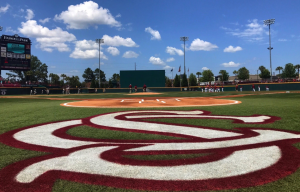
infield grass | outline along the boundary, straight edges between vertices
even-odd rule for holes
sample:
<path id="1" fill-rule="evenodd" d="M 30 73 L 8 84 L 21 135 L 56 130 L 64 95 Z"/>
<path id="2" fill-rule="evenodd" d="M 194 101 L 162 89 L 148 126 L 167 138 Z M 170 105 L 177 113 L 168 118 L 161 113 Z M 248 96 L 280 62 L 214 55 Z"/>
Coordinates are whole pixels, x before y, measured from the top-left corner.
<path id="1" fill-rule="evenodd" d="M 155 108 L 148 108 L 144 109 L 140 108 L 121 109 L 91 108 L 73 108 L 60 106 L 61 103 L 70 102 L 70 100 L 23 99 L 0 98 L 0 116 L 1 120 L 0 129 L 0 134 L 16 129 L 31 125 L 49 122 L 83 118 L 99 114 L 118 111 L 135 110 L 157 110 L 161 109 L 170 110 L 192 110 L 196 109 L 210 111 L 214 115 L 224 115 L 247 116 L 256 114 L 277 116 L 282 119 L 271 124 L 253 124 L 249 125 L 241 124 L 233 124 L 231 120 L 201 119 L 152 119 L 146 121 L 151 121 L 193 125 L 219 128 L 224 129 L 234 129 L 240 127 L 256 127 L 300 131 L 300 94 L 296 93 L 274 94 L 262 95 L 257 92 L 253 95 L 243 97 L 229 98 L 243 102 L 237 105 L 202 107 Z M 129 133 L 119 131 L 101 130 L 83 126 L 70 129 L 67 134 L 74 136 L 88 138 L 117 139 L 122 139 L 126 140 L 139 139 L 147 140 L 152 139 L 177 139 L 173 137 L 151 134 Z M 260 186 L 245 189 L 227 190 L 222 191 L 264 192 L 283 191 L 300 191 L 300 171 L 298 170 L 293 174 L 274 182 Z M 252 92 L 211 93 L 201 94 L 194 92 L 171 92 L 160 95 L 134 96 L 122 94 L 111 94 L 79 95 L 58 96 L 62 98 L 100 98 L 137 97 L 162 97 L 164 96 L 189 97 L 221 95 L 244 94 L 251 94 Z M 12 163 L 37 156 L 47 154 L 42 152 L 17 149 L 0 143 L 0 169 Z M 53 191 L 107 191 L 136 192 L 136 190 L 121 189 L 103 186 L 91 185 L 62 180 L 58 179 L 53 187 Z M 206 154 L 186 154 L 184 155 L 173 154 L 169 155 L 131 156 L 126 158 L 145 160 L 154 160 L 181 159 L 198 157 Z M 295 145 L 300 150 L 300 142 Z"/>

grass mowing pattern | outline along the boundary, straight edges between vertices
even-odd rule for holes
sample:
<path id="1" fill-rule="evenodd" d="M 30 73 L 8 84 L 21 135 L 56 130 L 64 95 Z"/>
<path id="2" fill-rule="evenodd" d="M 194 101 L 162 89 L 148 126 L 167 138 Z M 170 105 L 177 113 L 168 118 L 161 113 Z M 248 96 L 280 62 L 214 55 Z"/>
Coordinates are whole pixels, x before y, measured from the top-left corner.
<path id="1" fill-rule="evenodd" d="M 244 124 L 232 124 L 230 120 L 201 120 L 192 121 L 181 119 L 174 119 L 171 123 L 200 125 L 205 126 L 222 128 L 227 129 L 232 129 L 236 127 L 261 127 L 288 130 L 300 131 L 299 125 L 300 121 L 299 115 L 300 113 L 300 94 L 292 93 L 288 94 L 259 95 L 233 98 L 243 102 L 238 105 L 219 106 L 207 107 L 192 107 L 172 108 L 172 110 L 188 110 L 197 109 L 211 111 L 213 115 L 230 115 L 247 116 L 255 114 L 270 115 L 282 117 L 282 119 L 271 124 L 248 125 Z M 103 109 L 81 108 L 71 108 L 59 106 L 60 103 L 71 101 L 36 100 L 32 99 L 6 99 L 0 98 L 0 104 L 1 108 L 0 115 L 1 119 L 0 130 L 0 134 L 8 131 L 35 124 L 64 120 L 82 118 L 103 113 L 118 111 L 133 110 L 143 110 L 141 109 Z M 287 191 L 300 191 L 300 185 L 299 181 L 300 175 L 300 170 L 297 170 L 294 174 L 277 181 L 261 186 L 243 189 L 229 190 L 221 190 L 224 191 L 260 192 Z M 43 153 L 35 151 L 30 151 L 14 148 L 0 144 L 0 169 L 14 162 L 42 155 Z M 69 181 L 57 180 L 52 191 L 101 191 L 136 192 L 136 190 L 121 189 L 103 186 L 90 185 Z M 204 96 L 196 92 L 182 92 L 178 93 L 167 93 L 159 96 L 180 96 L 184 97 L 189 96 Z M 170 108 L 148 108 L 145 110 L 152 110 L 165 109 L 170 110 Z M 294 145 L 300 150 L 300 142 Z M 213 96 L 215 93 L 210 94 L 208 92 L 206 96 Z M 162 119 L 158 120 L 167 122 L 167 119 Z M 117 97 L 124 96 L 115 94 Z M 84 98 L 87 98 L 85 94 Z"/>
<path id="2" fill-rule="evenodd" d="M 88 126 L 78 126 L 68 130 L 67 133 L 68 134 L 72 136 L 87 138 L 102 139 L 113 139 L 134 140 L 157 140 L 162 139 L 160 140 L 169 139 L 185 139 L 183 138 L 168 136 L 153 134 L 138 133 L 132 132 L 117 131 L 113 130 L 99 129 Z"/>

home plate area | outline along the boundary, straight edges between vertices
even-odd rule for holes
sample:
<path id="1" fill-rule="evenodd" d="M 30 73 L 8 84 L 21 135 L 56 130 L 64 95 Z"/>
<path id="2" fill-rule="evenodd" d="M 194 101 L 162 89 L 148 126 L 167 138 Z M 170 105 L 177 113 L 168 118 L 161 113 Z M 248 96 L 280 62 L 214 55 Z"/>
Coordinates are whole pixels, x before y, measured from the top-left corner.
<path id="1" fill-rule="evenodd" d="M 81 101 L 71 102 L 61 104 L 62 106 L 73 107 L 83 107 L 116 108 L 126 108 L 147 107 L 174 107 L 197 106 L 205 106 L 224 105 L 237 104 L 241 103 L 240 101 L 232 100 L 201 97 L 191 98 L 193 97 L 175 98 L 166 97 L 158 98 L 151 97 L 153 98 L 133 98 L 127 99 L 129 98 L 119 99 L 90 99 Z"/>

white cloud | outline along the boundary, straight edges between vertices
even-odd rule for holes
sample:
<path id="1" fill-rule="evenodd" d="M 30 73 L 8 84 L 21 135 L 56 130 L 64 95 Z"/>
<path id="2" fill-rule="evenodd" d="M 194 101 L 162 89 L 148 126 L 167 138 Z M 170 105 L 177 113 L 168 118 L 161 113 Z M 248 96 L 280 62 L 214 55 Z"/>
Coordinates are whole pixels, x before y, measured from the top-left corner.
<path id="1" fill-rule="evenodd" d="M 18 28 L 19 32 L 23 34 L 28 37 L 32 37 L 35 38 L 38 43 L 38 47 L 45 51 L 51 52 L 53 48 L 55 48 L 59 51 L 62 52 L 67 51 L 71 51 L 66 43 L 67 42 L 71 42 L 76 40 L 76 37 L 72 34 L 62 30 L 62 29 L 58 27 L 54 29 L 50 29 L 37 24 L 38 23 L 34 20 L 29 20 L 21 23 L 22 28 Z"/>
<path id="2" fill-rule="evenodd" d="M 230 46 L 224 49 L 224 52 L 235 52 L 243 50 L 242 49 L 240 46 L 234 47 L 230 45 Z"/>
<path id="3" fill-rule="evenodd" d="M 25 16 L 26 21 L 27 20 L 31 20 L 34 16 L 34 14 L 32 10 L 30 9 L 25 10 L 27 11 L 27 16 Z"/>
<path id="4" fill-rule="evenodd" d="M 115 47 L 109 47 L 106 49 L 108 53 L 109 52 L 111 55 L 115 56 L 120 54 L 120 51 Z"/>
<path id="5" fill-rule="evenodd" d="M 204 71 L 205 70 L 209 70 L 209 68 L 205 67 L 203 67 L 202 70 Z"/>
<path id="6" fill-rule="evenodd" d="M 170 58 L 169 58 L 165 61 L 167 62 L 171 62 L 176 60 L 172 57 Z"/>
<path id="7" fill-rule="evenodd" d="M 24 12 L 24 9 L 20 9 L 20 12 Z"/>
<path id="8" fill-rule="evenodd" d="M 153 30 L 151 27 L 147 27 L 146 29 L 145 27 L 145 31 L 151 34 L 152 36 L 151 35 L 151 40 L 160 40 L 161 38 L 160 34 L 157 30 Z"/>
<path id="9" fill-rule="evenodd" d="M 165 65 L 165 63 L 158 57 L 156 57 L 158 58 L 151 56 L 149 60 L 149 62 L 155 65 Z"/>
<path id="10" fill-rule="evenodd" d="M 126 51 L 123 55 L 122 57 L 127 58 L 136 58 L 140 55 L 132 51 Z"/>
<path id="11" fill-rule="evenodd" d="M 210 43 L 210 42 L 205 41 L 201 40 L 198 38 L 194 40 L 191 44 L 191 45 L 189 49 L 193 51 L 199 51 L 201 50 L 206 51 L 210 51 L 216 48 L 218 48 L 218 46 Z"/>
<path id="12" fill-rule="evenodd" d="M 74 50 L 70 55 L 71 58 L 80 59 L 88 59 L 99 58 L 99 46 L 95 41 L 89 40 L 82 40 L 80 41 L 76 41 L 75 44 L 75 48 Z M 100 53 L 100 59 L 103 59 L 108 60 L 108 59 L 101 50 Z"/>
<path id="13" fill-rule="evenodd" d="M 120 27 L 121 23 L 115 20 L 115 19 L 111 14 L 109 10 L 98 6 L 98 4 L 92 1 L 87 1 L 85 2 L 80 4 L 74 5 L 70 5 L 67 10 L 58 15 L 55 15 L 55 20 L 62 20 L 66 25 L 67 23 L 67 28 L 74 29 L 86 29 L 90 26 L 101 25 L 108 25 L 116 27 Z"/>
<path id="14" fill-rule="evenodd" d="M 121 17 L 121 14 L 120 13 L 115 16 L 116 18 Z"/>
<path id="15" fill-rule="evenodd" d="M 278 39 L 278 41 L 282 41 L 283 42 L 287 41 L 287 39 Z"/>
<path id="16" fill-rule="evenodd" d="M 242 38 L 248 41 L 260 41 L 263 39 L 263 35 L 266 34 L 268 34 L 266 30 L 265 31 L 266 27 L 263 23 L 263 22 L 260 23 L 259 24 L 257 19 L 252 19 L 254 20 L 248 20 L 248 24 L 246 24 L 244 29 L 232 29 L 224 27 L 222 29 L 226 30 L 227 32 L 225 33 Z"/>
<path id="17" fill-rule="evenodd" d="M 169 47 L 169 45 L 166 49 L 166 52 L 170 54 L 170 55 L 174 55 L 178 54 L 180 56 L 184 55 L 184 52 L 182 50 L 174 48 L 175 47 Z"/>
<path id="18" fill-rule="evenodd" d="M 46 18 L 42 20 L 41 18 L 39 21 L 40 22 L 44 24 L 50 21 L 51 18 Z"/>
<path id="19" fill-rule="evenodd" d="M 101 38 L 104 39 L 104 45 L 112 46 L 116 47 L 119 46 L 134 47 L 138 47 L 140 46 L 136 44 L 131 38 L 127 38 L 125 39 L 119 36 L 109 37 L 111 36 L 105 35 Z"/>
<path id="20" fill-rule="evenodd" d="M 163 69 L 168 70 L 168 69 L 172 69 L 173 67 L 167 65 L 163 67 Z"/>
<path id="21" fill-rule="evenodd" d="M 5 7 L 2 7 L 1 5 L 0 9 L 0 13 L 6 13 L 10 6 L 8 3 Z"/>
<path id="22" fill-rule="evenodd" d="M 17 34 L 17 31 L 12 29 L 11 27 L 6 27 L 5 33 L 6 32 L 10 32 L 14 34 Z"/>
<path id="23" fill-rule="evenodd" d="M 239 63 L 234 63 L 233 61 L 229 61 L 231 62 L 221 64 L 222 66 L 227 67 L 237 67 L 241 64 Z"/>

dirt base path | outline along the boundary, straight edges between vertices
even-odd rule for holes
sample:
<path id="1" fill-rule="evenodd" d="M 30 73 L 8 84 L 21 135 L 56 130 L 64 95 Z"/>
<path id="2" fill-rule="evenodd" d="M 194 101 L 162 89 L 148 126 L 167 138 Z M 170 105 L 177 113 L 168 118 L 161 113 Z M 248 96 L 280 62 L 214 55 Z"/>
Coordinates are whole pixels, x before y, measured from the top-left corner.
<path id="1" fill-rule="evenodd" d="M 128 99 L 130 98 L 118 99 L 93 99 L 75 102 L 70 102 L 61 104 L 61 106 L 74 107 L 82 107 L 105 108 L 124 108 L 155 107 L 177 107 L 200 106 L 208 106 L 223 105 L 238 104 L 242 101 L 231 100 L 219 99 L 209 97 L 205 97 L 189 98 L 190 97 L 178 98 L 165 97 L 163 98 L 136 98 Z"/>

